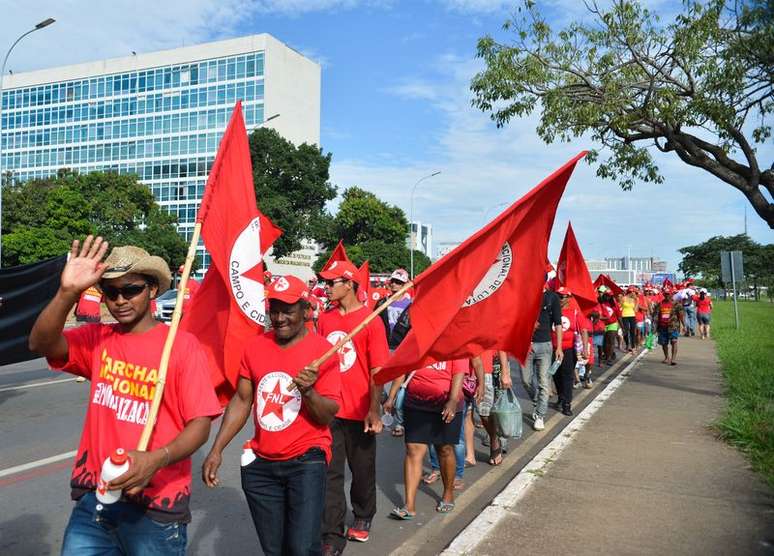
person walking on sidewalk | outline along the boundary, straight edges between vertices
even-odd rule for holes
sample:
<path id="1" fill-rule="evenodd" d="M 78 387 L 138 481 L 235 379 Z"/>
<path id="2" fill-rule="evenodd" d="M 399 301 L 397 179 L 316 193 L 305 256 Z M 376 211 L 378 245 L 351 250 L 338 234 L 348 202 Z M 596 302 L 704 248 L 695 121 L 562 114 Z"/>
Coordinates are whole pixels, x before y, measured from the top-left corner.
<path id="1" fill-rule="evenodd" d="M 710 295 L 703 287 L 695 298 L 695 300 L 697 311 L 697 318 L 701 339 L 709 339 L 710 329 L 711 315 L 713 307 Z"/>
<path id="2" fill-rule="evenodd" d="M 681 327 L 685 327 L 685 314 L 682 303 L 673 299 L 671 290 L 666 288 L 663 291 L 663 300 L 655 305 L 653 315 L 653 321 L 656 322 L 658 337 L 658 342 L 662 347 L 664 355 L 664 359 L 661 363 L 673 365 L 677 364 L 678 343 Z M 671 356 L 668 350 L 671 344 Z"/>
<path id="3" fill-rule="evenodd" d="M 483 395 L 481 400 L 476 402 L 479 414 L 489 438 L 490 455 L 489 464 L 493 466 L 499 466 L 502 462 L 504 449 L 503 440 L 496 435 L 496 423 L 490 417 L 491 410 L 495 400 L 497 390 L 511 388 L 512 384 L 507 351 L 487 350 L 479 355 L 470 359 L 470 364 L 475 369 L 477 377 L 483 375 L 484 381 Z"/>
<path id="4" fill-rule="evenodd" d="M 560 343 L 562 338 L 562 318 L 560 300 L 556 293 L 546 288 L 543 293 L 541 308 L 538 318 L 535 324 L 530 349 L 525 363 L 521 368 L 521 375 L 523 384 L 533 403 L 532 417 L 534 430 L 539 431 L 544 430 L 544 422 L 547 411 L 550 394 L 550 382 L 549 369 L 552 362 L 552 358 L 561 361 L 563 357 L 563 352 L 560 347 L 552 348 L 552 331 L 554 331 Z"/>
<path id="5" fill-rule="evenodd" d="M 331 344 L 305 326 L 312 317 L 309 291 L 304 282 L 293 276 L 280 276 L 268 287 L 269 314 L 273 330 L 253 337 L 246 344 L 241 363 L 237 391 L 228 406 L 212 448 L 202 466 L 202 480 L 211 489 L 219 484 L 217 473 L 222 461 L 222 452 L 243 427 L 253 408 L 254 434 L 249 446 L 256 456 L 254 460 L 241 468 L 242 485 L 263 552 L 267 555 L 304 556 L 321 553 L 321 524 L 325 492 L 327 465 L 331 458 L 332 435 L 328 426 L 339 408 L 341 393 L 339 362 L 337 357 L 330 358 L 317 369 L 307 366 L 331 348 Z"/>
<path id="6" fill-rule="evenodd" d="M 562 310 L 561 325 L 561 334 L 555 333 L 555 346 L 563 351 L 563 356 L 561 360 L 561 365 L 553 377 L 558 393 L 558 402 L 557 407 L 561 408 L 562 413 L 567 416 L 573 416 L 571 407 L 575 374 L 578 356 L 587 360 L 588 335 L 581 321 L 581 313 L 576 304 L 572 303 L 572 293 L 567 287 L 561 287 L 556 291 L 560 297 Z"/>
<path id="7" fill-rule="evenodd" d="M 332 458 L 328 471 L 322 532 L 323 538 L 323 553 L 329 555 L 342 554 L 348 540 L 367 543 L 372 519 L 376 512 L 376 435 L 382 431 L 383 426 L 380 414 L 382 388 L 374 384 L 373 376 L 386 361 L 389 355 L 387 340 L 381 318 L 370 321 L 366 328 L 342 346 L 339 351 L 341 372 L 342 400 L 340 409 L 330 426 L 333 438 Z M 318 323 L 319 334 L 335 345 L 365 319 L 372 312 L 357 299 L 359 270 L 349 261 L 335 261 L 320 277 L 324 280 L 327 297 L 336 305 L 320 315 Z M 345 461 L 349 466 L 352 476 L 350 496 L 354 517 L 354 524 L 345 530 L 347 504 L 344 490 L 345 478 Z"/>
<path id="8" fill-rule="evenodd" d="M 91 379 L 91 389 L 83 430 L 70 482 L 72 500 L 76 501 L 65 531 L 61 553 L 66 556 L 87 556 L 107 554 L 152 555 L 185 554 L 191 490 L 191 455 L 207 441 L 212 419 L 222 412 L 210 380 L 210 370 L 204 350 L 195 336 L 179 330 L 171 353 L 162 401 L 148 450 L 136 451 L 159 380 L 158 369 L 169 328 L 153 319 L 149 300 L 168 289 L 172 278 L 166 261 L 135 246 L 116 247 L 103 263 L 108 244 L 99 237 L 88 236 L 82 244 L 74 240 L 56 295 L 39 316 L 29 336 L 30 349 L 45 356 L 52 368 Z M 98 284 L 115 324 L 89 324 L 64 330 L 65 320 L 83 291 Z M 119 448 L 127 451 L 130 466 L 126 472 L 104 485 L 100 480 L 103 463 Z M 121 499 L 111 504 L 99 504 L 96 490 L 122 490 Z"/>
<path id="9" fill-rule="evenodd" d="M 462 392 L 462 380 L 468 369 L 468 359 L 434 363 L 416 371 L 407 387 L 404 412 L 406 453 L 404 464 L 405 506 L 392 510 L 390 516 L 395 519 L 410 520 L 416 516 L 415 499 L 422 473 L 423 460 L 428 444 L 434 445 L 439 456 L 443 491 L 442 497 L 436 507 L 438 513 L 447 513 L 455 509 L 454 492 L 455 462 L 454 445 L 458 443 L 462 429 L 464 402 Z"/>
<path id="10" fill-rule="evenodd" d="M 617 304 L 610 290 L 605 286 L 600 286 L 599 290 L 600 294 L 599 300 L 601 311 L 600 319 L 604 326 L 604 357 L 607 366 L 613 365 L 616 359 L 615 349 L 619 328 L 619 312 Z"/>
<path id="11" fill-rule="evenodd" d="M 629 285 L 625 294 L 621 299 L 621 320 L 623 327 L 623 332 L 626 350 L 631 353 L 636 346 L 636 315 L 638 304 L 638 297 L 635 289 Z"/>

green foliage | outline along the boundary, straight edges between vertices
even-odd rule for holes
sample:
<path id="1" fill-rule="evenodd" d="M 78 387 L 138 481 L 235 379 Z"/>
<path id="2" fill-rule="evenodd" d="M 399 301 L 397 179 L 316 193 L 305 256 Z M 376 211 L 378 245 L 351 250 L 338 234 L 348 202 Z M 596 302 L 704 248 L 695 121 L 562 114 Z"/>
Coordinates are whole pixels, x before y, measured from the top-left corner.
<path id="1" fill-rule="evenodd" d="M 331 154 L 323 155 L 322 150 L 313 145 L 303 144 L 297 147 L 280 136 L 275 130 L 268 128 L 259 128 L 250 135 L 250 147 L 256 196 L 261 211 L 283 230 L 283 234 L 274 244 L 274 256 L 279 258 L 299 249 L 303 238 L 325 240 L 319 236 L 326 232 L 330 218 L 325 209 L 325 204 L 336 196 L 336 188 L 328 182 Z"/>
<path id="2" fill-rule="evenodd" d="M 82 175 L 69 171 L 60 171 L 57 177 L 47 180 L 35 180 L 3 187 L 3 266 L 26 264 L 67 253 L 73 239 L 80 239 L 89 234 L 103 235 L 112 245 L 134 244 L 165 259 L 173 270 L 183 263 L 187 249 L 185 241 L 174 229 L 175 217 L 160 209 L 149 189 L 134 176 L 98 172 Z"/>
<path id="3" fill-rule="evenodd" d="M 689 276 L 698 277 L 709 287 L 721 287 L 721 272 L 720 251 L 742 251 L 745 276 L 745 283 L 755 285 L 757 297 L 757 285 L 767 285 L 774 280 L 774 244 L 761 245 L 754 241 L 744 234 L 733 236 L 715 236 L 700 244 L 683 247 L 678 251 L 684 256 L 677 269 Z"/>
<path id="4" fill-rule="evenodd" d="M 728 403 L 725 414 L 716 425 L 723 438 L 745 452 L 755 469 L 763 474 L 770 486 L 774 487 L 774 367 L 771 363 L 774 358 L 774 336 L 770 333 L 774 325 L 774 304 L 758 302 L 739 302 L 741 328 L 735 329 L 732 302 L 715 301 L 714 305 L 712 330 L 728 391 Z"/>
<path id="5" fill-rule="evenodd" d="M 350 187 L 343 193 L 343 199 L 335 216 L 328 218 L 322 231 L 316 236 L 320 242 L 329 248 L 322 252 L 313 266 L 315 271 L 319 271 L 327 260 L 339 239 L 343 239 L 349 258 L 358 266 L 368 259 L 371 271 L 375 273 L 388 273 L 400 267 L 408 269 L 410 265 L 410 252 L 406 244 L 408 233 L 408 221 L 402 209 L 381 200 L 375 195 L 358 187 Z M 414 251 L 414 268 L 416 275 L 430 265 L 430 259 L 419 251 Z"/>
<path id="6" fill-rule="evenodd" d="M 774 109 L 774 2 L 767 0 L 732 1 L 728 0 L 684 0 L 682 13 L 666 25 L 636 0 L 615 0 L 605 9 L 593 2 L 588 5 L 592 22 L 574 22 L 557 32 L 543 18 L 536 2 L 528 1 L 503 27 L 513 38 L 512 43 L 501 43 L 489 36 L 479 39 L 477 53 L 487 67 L 473 78 L 474 105 L 490 114 L 499 127 L 516 117 L 525 117 L 538 108 L 541 117 L 536 132 L 547 143 L 585 137 L 599 144 L 607 156 L 597 167 L 598 176 L 618 181 L 624 190 L 632 188 L 636 181 L 663 182 L 653 153 L 674 153 L 683 162 L 703 169 L 742 192 L 762 218 L 774 228 L 774 205 L 768 200 L 774 193 L 774 170 L 759 166 L 754 146 L 771 137 L 770 115 Z M 593 150 L 589 162 L 600 161 L 600 150 Z"/>

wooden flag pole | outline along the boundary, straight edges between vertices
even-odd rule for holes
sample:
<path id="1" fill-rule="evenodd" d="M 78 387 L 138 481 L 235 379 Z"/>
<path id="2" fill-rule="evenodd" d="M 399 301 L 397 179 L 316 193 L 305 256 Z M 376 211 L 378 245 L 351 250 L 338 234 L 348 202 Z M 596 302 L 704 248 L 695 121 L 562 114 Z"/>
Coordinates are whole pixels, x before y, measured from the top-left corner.
<path id="1" fill-rule="evenodd" d="M 402 298 L 405 293 L 414 285 L 412 281 L 409 281 L 370 314 L 350 332 L 342 338 L 331 348 L 320 357 L 312 362 L 310 366 L 317 369 L 331 357 L 345 344 L 360 332 L 373 320 L 386 309 L 395 302 Z M 287 391 L 293 391 L 296 387 L 295 383 L 291 383 Z"/>
<path id="2" fill-rule="evenodd" d="M 169 331 L 163 349 L 158 374 L 158 379 L 151 406 L 137 449 L 139 451 L 146 451 L 156 422 L 163 394 L 171 352 L 181 318 L 186 287 L 195 256 L 202 225 L 201 222 L 196 222 L 186 257 L 182 275 L 178 287 L 175 309 L 173 313 Z"/>

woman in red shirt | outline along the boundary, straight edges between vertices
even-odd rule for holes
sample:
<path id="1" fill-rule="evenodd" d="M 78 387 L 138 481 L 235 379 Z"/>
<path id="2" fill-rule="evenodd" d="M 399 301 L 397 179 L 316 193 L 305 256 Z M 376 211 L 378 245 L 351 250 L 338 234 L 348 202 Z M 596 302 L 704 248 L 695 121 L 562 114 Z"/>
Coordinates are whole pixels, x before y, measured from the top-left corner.
<path id="1" fill-rule="evenodd" d="M 588 334 L 582 323 L 582 316 L 576 305 L 572 303 L 572 293 L 567 287 L 561 287 L 556 291 L 560 298 L 562 313 L 562 343 L 563 359 L 561 365 L 553 377 L 559 397 L 558 406 L 564 415 L 571 416 L 572 412 L 571 407 L 573 387 L 577 362 L 577 356 L 580 355 L 587 360 Z M 576 343 L 578 347 L 576 354 Z"/>
<path id="2" fill-rule="evenodd" d="M 458 443 L 462 426 L 464 402 L 462 394 L 462 380 L 469 367 L 468 359 L 437 362 L 415 371 L 406 389 L 404 401 L 404 421 L 406 452 L 404 464 L 405 506 L 393 509 L 390 515 L 393 519 L 409 520 L 416 516 L 415 503 L 416 493 L 421 479 L 423 462 L 428 443 L 434 445 L 440 460 L 441 476 L 443 484 L 443 495 L 435 510 L 441 513 L 448 513 L 454 509 L 454 483 L 456 463 L 454 445 Z"/>
<path id="3" fill-rule="evenodd" d="M 697 308 L 697 320 L 699 324 L 700 335 L 701 339 L 708 339 L 710 332 L 710 325 L 712 308 L 713 308 L 710 296 L 706 289 L 702 288 L 697 296 L 693 297 Z"/>

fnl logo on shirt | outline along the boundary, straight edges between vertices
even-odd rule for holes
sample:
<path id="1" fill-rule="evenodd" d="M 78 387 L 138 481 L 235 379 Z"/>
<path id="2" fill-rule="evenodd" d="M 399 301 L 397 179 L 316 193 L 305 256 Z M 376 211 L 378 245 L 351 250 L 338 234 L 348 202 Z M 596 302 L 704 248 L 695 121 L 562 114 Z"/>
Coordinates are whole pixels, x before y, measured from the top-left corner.
<path id="1" fill-rule="evenodd" d="M 357 353 L 351 339 L 344 343 L 338 351 L 340 358 L 340 370 L 342 373 L 348 371 L 354 364 L 357 358 Z M 339 341 L 347 335 L 347 333 L 340 331 L 333 331 L 327 335 L 327 341 L 334 345 L 337 345 Z"/>
<path id="2" fill-rule="evenodd" d="M 292 381 L 290 375 L 281 371 L 275 371 L 266 374 L 261 380 L 258 385 L 255 397 L 256 405 L 256 421 L 260 424 L 261 428 L 270 432 L 275 432 L 283 430 L 290 426 L 296 419 L 301 408 L 301 394 L 296 388 L 290 393 L 289 388 Z"/>

